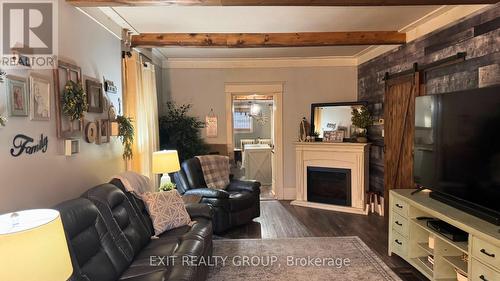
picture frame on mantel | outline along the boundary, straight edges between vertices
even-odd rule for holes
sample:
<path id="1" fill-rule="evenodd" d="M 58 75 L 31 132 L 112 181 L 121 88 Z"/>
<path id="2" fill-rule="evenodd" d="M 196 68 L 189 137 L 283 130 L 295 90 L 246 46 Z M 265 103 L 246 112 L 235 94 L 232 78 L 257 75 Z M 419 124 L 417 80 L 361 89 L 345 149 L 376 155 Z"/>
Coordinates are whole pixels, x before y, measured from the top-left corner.
<path id="1" fill-rule="evenodd" d="M 70 80 L 80 84 L 82 80 L 81 67 L 59 60 L 57 68 L 53 70 L 54 83 L 55 101 L 56 134 L 58 138 L 72 138 L 81 137 L 83 130 L 84 121 L 83 118 L 80 120 L 70 121 L 69 117 L 62 112 L 62 97 L 66 82 Z"/>

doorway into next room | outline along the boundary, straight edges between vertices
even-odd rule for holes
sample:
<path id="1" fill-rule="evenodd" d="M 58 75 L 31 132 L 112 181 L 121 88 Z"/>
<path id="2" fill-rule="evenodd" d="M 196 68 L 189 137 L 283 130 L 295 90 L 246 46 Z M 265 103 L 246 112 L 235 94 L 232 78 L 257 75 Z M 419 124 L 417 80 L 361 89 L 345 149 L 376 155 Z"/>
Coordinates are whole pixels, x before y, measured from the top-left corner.
<path id="1" fill-rule="evenodd" d="M 268 95 L 255 93 L 255 94 L 232 95 L 232 113 L 233 122 L 232 135 L 234 147 L 234 155 L 235 165 L 232 173 L 239 178 L 255 180 L 261 182 L 261 200 L 272 200 L 275 198 L 272 187 L 273 179 L 273 156 L 275 144 L 273 135 L 274 119 L 274 101 L 272 95 Z"/>

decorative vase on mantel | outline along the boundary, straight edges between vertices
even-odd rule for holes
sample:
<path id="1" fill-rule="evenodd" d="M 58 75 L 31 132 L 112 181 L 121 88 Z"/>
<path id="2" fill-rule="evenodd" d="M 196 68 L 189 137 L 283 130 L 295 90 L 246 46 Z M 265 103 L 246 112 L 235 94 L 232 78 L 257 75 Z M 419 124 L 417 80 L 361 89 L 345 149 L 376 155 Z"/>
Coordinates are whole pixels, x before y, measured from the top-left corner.
<path id="1" fill-rule="evenodd" d="M 368 142 L 367 135 L 367 129 L 363 128 L 358 128 L 358 133 L 356 137 L 356 142 L 361 143 L 366 143 Z"/>
<path id="2" fill-rule="evenodd" d="M 356 138 L 356 141 L 359 143 L 367 143 L 368 141 L 367 137 L 361 136 L 360 136 Z"/>

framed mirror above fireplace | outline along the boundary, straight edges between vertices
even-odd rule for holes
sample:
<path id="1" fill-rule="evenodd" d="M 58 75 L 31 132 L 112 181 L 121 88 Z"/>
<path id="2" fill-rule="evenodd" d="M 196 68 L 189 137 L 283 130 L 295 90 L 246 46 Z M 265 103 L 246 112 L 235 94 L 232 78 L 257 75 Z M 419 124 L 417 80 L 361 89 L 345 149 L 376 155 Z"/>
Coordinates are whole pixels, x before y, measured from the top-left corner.
<path id="1" fill-rule="evenodd" d="M 323 138 L 324 131 L 332 131 L 343 130 L 345 131 L 344 138 L 350 140 L 353 129 L 351 119 L 353 108 L 358 109 L 367 104 L 363 102 L 340 102 L 338 103 L 315 103 L 311 105 L 311 133 L 317 133 L 319 139 Z"/>

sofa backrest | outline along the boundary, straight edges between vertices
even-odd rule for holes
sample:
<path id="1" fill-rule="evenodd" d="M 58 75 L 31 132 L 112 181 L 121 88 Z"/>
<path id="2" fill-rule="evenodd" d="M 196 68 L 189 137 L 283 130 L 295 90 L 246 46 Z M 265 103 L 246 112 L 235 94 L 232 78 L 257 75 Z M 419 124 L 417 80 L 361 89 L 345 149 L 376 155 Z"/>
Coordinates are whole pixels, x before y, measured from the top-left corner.
<path id="1" fill-rule="evenodd" d="M 195 157 L 184 161 L 181 166 L 183 171 L 185 175 L 190 188 L 206 188 L 207 186 L 206 182 L 205 181 L 201 164 L 198 158 Z"/>
<path id="2" fill-rule="evenodd" d="M 106 224 L 118 247 L 126 254 L 129 259 L 133 259 L 137 253 L 149 243 L 150 239 L 150 234 L 126 195 L 119 188 L 112 184 L 102 184 L 88 190 L 81 196 L 90 200 L 94 203 L 101 214 Z"/>
<path id="3" fill-rule="evenodd" d="M 74 270 L 72 280 L 109 281 L 118 279 L 124 270 L 128 267 L 131 262 L 121 250 L 116 245 L 101 215 L 95 205 L 87 199 L 83 198 L 72 199 L 59 204 L 55 207 L 60 213 L 73 263 Z"/>
<path id="4" fill-rule="evenodd" d="M 143 223 L 146 227 L 149 236 L 153 236 L 154 234 L 154 230 L 152 222 L 148 212 L 147 211 L 146 207 L 143 201 L 131 193 L 126 190 L 121 180 L 115 178 L 110 181 L 110 184 L 112 184 L 120 189 L 127 197 L 134 208 L 134 209 Z"/>

